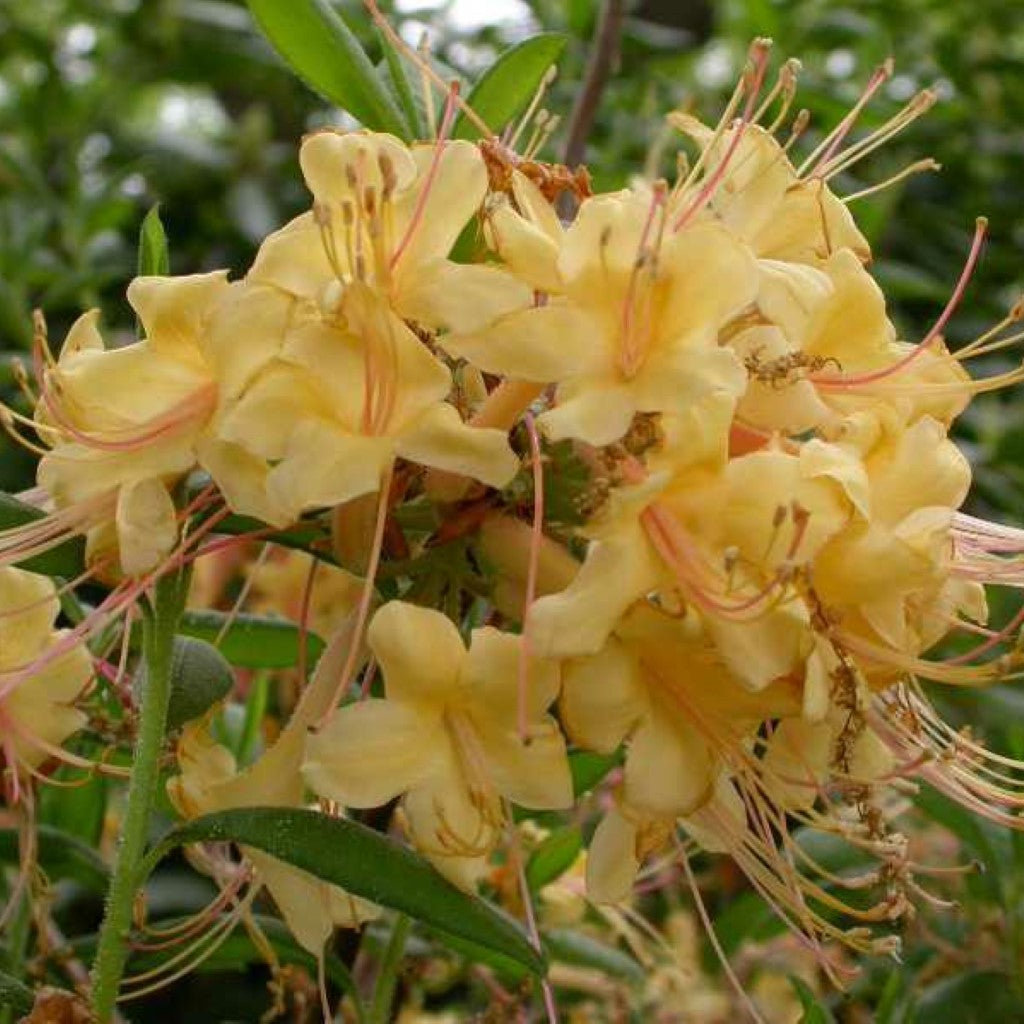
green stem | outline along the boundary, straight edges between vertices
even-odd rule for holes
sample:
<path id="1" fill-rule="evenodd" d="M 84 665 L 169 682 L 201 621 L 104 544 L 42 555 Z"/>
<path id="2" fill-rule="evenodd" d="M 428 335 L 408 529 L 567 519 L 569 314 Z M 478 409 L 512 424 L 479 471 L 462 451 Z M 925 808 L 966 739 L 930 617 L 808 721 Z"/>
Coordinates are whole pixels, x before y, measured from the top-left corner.
<path id="1" fill-rule="evenodd" d="M 389 1024 L 392 1014 L 392 1005 L 399 971 L 411 922 L 409 917 L 399 914 L 396 918 L 380 967 L 374 990 L 371 1008 L 368 1020 L 369 1024 Z"/>
<path id="2" fill-rule="evenodd" d="M 175 574 L 165 577 L 157 583 L 153 608 L 147 611 L 144 620 L 143 645 L 146 669 L 132 771 L 118 851 L 92 971 L 93 1010 L 97 1024 L 108 1024 L 112 1017 L 128 954 L 128 941 L 139 875 L 138 870 L 146 842 L 151 810 L 157 787 L 171 687 L 174 633 L 181 613 L 185 586 L 183 578 Z"/>
<path id="3" fill-rule="evenodd" d="M 5 966 L 11 977 L 19 982 L 22 978 L 22 969 L 29 946 L 29 940 L 31 928 L 31 894 L 26 890 L 20 894 L 18 908 L 11 919 L 8 934 L 8 954 Z M 14 1018 L 14 1012 L 11 1006 L 4 1006 L 0 1011 L 0 1024 L 9 1024 Z"/>

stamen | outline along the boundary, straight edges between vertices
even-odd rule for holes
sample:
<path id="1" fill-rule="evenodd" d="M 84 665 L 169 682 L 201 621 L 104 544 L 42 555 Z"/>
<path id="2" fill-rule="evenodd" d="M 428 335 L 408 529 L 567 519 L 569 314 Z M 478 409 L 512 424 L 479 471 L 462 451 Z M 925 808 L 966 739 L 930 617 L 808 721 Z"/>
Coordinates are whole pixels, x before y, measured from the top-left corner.
<path id="1" fill-rule="evenodd" d="M 881 182 L 841 198 L 840 202 L 849 203 L 876 194 L 914 175 L 924 172 L 936 172 L 941 170 L 942 165 L 930 157 L 912 163 L 900 171 Z"/>
<path id="2" fill-rule="evenodd" d="M 535 421 L 528 411 L 523 417 L 530 444 L 534 499 L 521 634 L 517 668 L 517 725 L 520 742 L 526 745 L 530 740 L 528 733 L 527 710 L 528 673 L 531 650 L 528 625 L 530 609 L 535 601 L 541 542 L 543 537 L 544 498 L 544 485 L 540 443 Z"/>
<path id="3" fill-rule="evenodd" d="M 506 148 L 514 151 L 522 133 L 533 118 L 539 107 L 547 90 L 557 76 L 557 65 L 552 65 L 544 75 L 519 123 L 507 144 Z M 541 118 L 538 114 L 538 125 Z"/>

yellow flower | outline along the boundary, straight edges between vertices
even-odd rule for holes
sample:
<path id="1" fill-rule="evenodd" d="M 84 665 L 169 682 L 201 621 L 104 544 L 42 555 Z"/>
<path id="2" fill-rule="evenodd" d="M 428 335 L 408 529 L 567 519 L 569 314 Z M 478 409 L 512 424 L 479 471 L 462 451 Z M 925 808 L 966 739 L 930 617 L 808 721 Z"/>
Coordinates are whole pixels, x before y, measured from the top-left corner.
<path id="1" fill-rule="evenodd" d="M 697 608 L 734 673 L 754 690 L 799 667 L 811 647 L 807 612 L 798 594 L 788 585 L 796 568 L 807 563 L 862 507 L 867 488 L 859 458 L 838 446 L 814 439 L 798 447 L 772 446 L 730 459 L 726 458 L 733 402 L 719 396 L 694 406 L 687 415 L 666 424 L 665 443 L 647 457 L 654 471 L 644 480 L 617 488 L 585 533 L 593 540 L 581 571 L 563 592 L 538 599 L 530 613 L 529 628 L 538 653 L 558 657 L 597 652 L 618 619 L 635 602 L 656 591 L 670 607 L 681 600 Z"/>
<path id="2" fill-rule="evenodd" d="M 573 437 L 601 447 L 621 439 L 638 412 L 680 411 L 710 392 L 741 395 L 746 377 L 737 355 L 717 343 L 720 329 L 756 297 L 756 263 L 747 249 L 719 225 L 704 220 L 676 234 L 667 229 L 661 194 L 635 191 L 600 196 L 585 201 L 566 235 L 556 264 L 565 292 L 534 308 L 507 314 L 481 330 L 441 338 L 444 348 L 487 372 L 558 386 L 557 404 L 537 419 L 552 439 Z"/>
<path id="3" fill-rule="evenodd" d="M 202 458 L 234 509 L 285 526 L 306 509 L 336 505 L 380 489 L 381 479 L 397 457 L 465 475 L 494 486 L 503 486 L 519 466 L 502 430 L 472 428 L 464 423 L 455 408 L 445 401 L 451 389 L 451 374 L 376 291 L 359 280 L 347 286 L 337 311 L 331 315 L 294 313 L 279 354 L 256 373 L 242 394 L 221 413 L 212 439 L 203 446 Z"/>
<path id="4" fill-rule="evenodd" d="M 145 329 L 145 340 L 120 348 L 106 349 L 97 327 L 98 310 L 84 314 L 70 330 L 59 361 L 44 372 L 44 390 L 36 414 L 40 435 L 51 449 L 40 461 L 37 480 L 59 510 L 81 513 L 92 562 L 114 548 L 121 572 L 132 577 L 152 570 L 171 549 L 179 536 L 176 515 L 168 488 L 196 465 L 196 445 L 217 404 L 218 390 L 214 372 L 203 351 L 203 335 L 218 303 L 230 288 L 223 272 L 179 278 L 141 277 L 131 283 L 127 294 Z"/>
<path id="5" fill-rule="evenodd" d="M 817 265 L 839 249 L 850 249 L 862 263 L 871 259 L 870 247 L 857 227 L 847 206 L 831 191 L 823 177 L 799 175 L 773 134 L 758 125 L 748 124 L 710 200 L 710 207 L 730 230 L 749 244 L 759 258 Z M 737 127 L 730 127 L 715 139 L 715 132 L 688 114 L 672 113 L 669 122 L 695 140 L 704 152 L 704 179 L 712 178 L 731 146 Z M 675 206 L 684 208 L 691 197 L 688 190 L 677 193 Z"/>
<path id="6" fill-rule="evenodd" d="M 530 659 L 525 701 L 526 737 L 517 734 L 520 638 L 491 628 L 475 629 L 468 652 L 454 625 L 440 612 L 392 601 L 375 614 L 367 634 L 368 644 L 383 672 L 387 697 L 344 706 L 319 732 L 309 737 L 303 773 L 314 792 L 350 807 L 374 807 L 405 793 L 403 807 L 413 842 L 454 882 L 470 888 L 486 869 L 486 858 L 499 842 L 505 821 L 502 797 L 529 808 L 552 809 L 572 806 L 572 787 L 562 734 L 545 709 L 555 698 L 560 680 L 554 664 Z"/>
<path id="7" fill-rule="evenodd" d="M 300 149 L 300 162 L 306 183 L 314 198 L 314 208 L 264 240 L 248 279 L 269 284 L 332 313 L 352 281 L 360 281 L 377 291 L 400 318 L 434 328 L 469 330 L 498 314 L 528 304 L 530 290 L 499 267 L 483 264 L 458 264 L 447 258 L 464 226 L 483 204 L 487 189 L 487 171 L 477 148 L 468 142 L 454 141 L 408 147 L 386 133 L 324 131 L 307 136 Z"/>
<path id="8" fill-rule="evenodd" d="M 92 677 L 91 659 L 83 643 L 70 640 L 68 632 L 52 628 L 61 608 L 53 582 L 49 578 L 12 567 L 0 567 L 0 747 L 9 768 L 17 772 L 33 768 L 53 755 L 63 742 L 85 724 L 87 716 L 73 705 Z M 46 657 L 59 646 L 63 649 L 58 655 Z"/>
<path id="9" fill-rule="evenodd" d="M 296 807 L 304 804 L 305 789 L 300 770 L 307 730 L 326 712 L 352 632 L 344 622 L 330 641 L 305 692 L 287 724 L 272 746 L 256 762 L 239 772 L 232 754 L 212 738 L 207 720 L 191 722 L 183 729 L 177 752 L 180 773 L 167 781 L 167 793 L 178 811 L 187 818 L 232 808 L 261 806 Z M 316 957 L 322 954 L 325 942 L 335 927 L 355 927 L 378 914 L 376 906 L 257 850 L 243 849 L 256 871 L 256 882 L 266 886 L 298 942 Z"/>

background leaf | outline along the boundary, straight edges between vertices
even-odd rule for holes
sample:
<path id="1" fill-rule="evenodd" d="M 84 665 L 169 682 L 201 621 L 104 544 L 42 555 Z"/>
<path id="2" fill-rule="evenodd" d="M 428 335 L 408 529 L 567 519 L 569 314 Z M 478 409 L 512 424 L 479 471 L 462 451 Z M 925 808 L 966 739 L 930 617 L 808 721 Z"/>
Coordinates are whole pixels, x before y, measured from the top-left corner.
<path id="1" fill-rule="evenodd" d="M 491 129 L 497 133 L 524 111 L 550 68 L 562 53 L 567 38 L 557 33 L 541 33 L 506 50 L 475 83 L 466 98 L 468 103 Z M 464 114 L 459 114 L 453 130 L 453 138 L 470 139 L 481 138 L 481 133 Z"/>
<path id="2" fill-rule="evenodd" d="M 384 85 L 359 41 L 337 13 L 323 0 L 247 0 L 249 9 L 260 28 L 275 48 L 299 76 L 323 96 L 351 114 L 370 130 L 390 132 L 408 140 L 412 134 L 395 100 Z"/>
<path id="3" fill-rule="evenodd" d="M 181 634 L 214 644 L 230 664 L 240 668 L 265 669 L 293 668 L 298 662 L 301 636 L 299 628 L 293 623 L 285 619 L 251 614 L 238 614 L 221 636 L 228 619 L 227 613 L 212 611 L 185 611 L 178 629 Z M 306 641 L 307 665 L 314 666 L 324 648 L 324 641 L 317 635 L 307 631 Z"/>
<path id="4" fill-rule="evenodd" d="M 145 862 L 148 869 L 174 847 L 205 841 L 231 841 L 256 848 L 361 897 L 402 912 L 433 927 L 511 957 L 536 972 L 543 972 L 543 962 L 518 924 L 501 911 L 453 886 L 424 859 L 367 827 L 345 819 L 329 818 L 313 811 L 278 808 L 255 808 L 233 810 L 201 817 L 176 828 L 161 841 Z"/>

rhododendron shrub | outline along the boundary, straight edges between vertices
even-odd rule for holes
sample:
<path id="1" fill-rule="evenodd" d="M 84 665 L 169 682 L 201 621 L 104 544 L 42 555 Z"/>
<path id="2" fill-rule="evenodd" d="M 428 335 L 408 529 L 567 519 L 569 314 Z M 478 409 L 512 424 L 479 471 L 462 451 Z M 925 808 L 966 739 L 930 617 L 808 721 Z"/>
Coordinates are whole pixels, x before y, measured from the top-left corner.
<path id="1" fill-rule="evenodd" d="M 380 967 L 385 1012 L 411 917 L 462 943 L 510 1010 L 534 999 L 554 1021 L 562 994 L 557 973 L 545 974 L 546 930 L 589 916 L 649 936 L 634 897 L 652 888 L 689 889 L 697 915 L 712 928 L 689 862 L 728 859 L 793 934 L 793 954 L 840 988 L 857 972 L 850 954 L 899 954 L 899 927 L 929 895 L 930 878 L 961 867 L 931 860 L 902 825 L 908 797 L 924 782 L 991 822 L 1019 828 L 1022 766 L 943 722 L 929 687 L 978 687 L 1020 675 L 1019 613 L 990 617 L 989 594 L 1024 583 L 1024 532 L 964 514 L 972 468 L 948 432 L 976 394 L 1017 383 L 1019 371 L 976 377 L 968 361 L 1012 344 L 1020 309 L 956 352 L 943 341 L 981 253 L 986 224 L 979 220 L 961 277 L 923 338 L 900 337 L 872 271 L 870 247 L 834 179 L 928 109 L 927 91 L 870 135 L 857 132 L 857 116 L 892 70 L 880 68 L 857 105 L 808 152 L 792 60 L 773 76 L 768 41 L 756 40 L 729 107 L 714 126 L 671 111 L 680 158 L 674 179 L 634 178 L 626 189 L 595 195 L 585 171 L 544 162 L 542 129 L 521 149 L 422 65 L 437 124 L 419 141 L 390 131 L 321 129 L 300 143 L 309 210 L 268 236 L 245 274 L 139 275 L 127 289 L 141 337 L 123 346 L 104 341 L 95 309 L 84 313 L 55 352 L 38 317 L 31 370 L 20 377 L 33 414 L 4 409 L 5 427 L 39 455 L 37 486 L 4 504 L 10 527 L 0 532 L 0 718 L 5 802 L 20 831 L 23 867 L 10 907 L 40 896 L 39 789 L 98 774 L 131 777 L 106 915 L 87 996 L 98 1020 L 199 965 L 238 927 L 271 967 L 276 1010 L 284 1011 L 292 981 L 267 933 L 275 909 L 300 961 L 311 963 L 329 1019 L 333 932 L 393 920 Z M 218 893 L 201 913 L 170 928 L 150 923 L 141 891 L 146 872 L 175 841 Z M 540 886 L 536 859 L 561 821 L 586 838 Z M 163 789 L 181 825 L 155 854 L 142 858 L 151 809 Z M 837 873 L 813 854 L 813 835 L 843 843 L 860 869 Z M 506 988 L 486 951 L 517 961 L 534 982 Z M 182 952 L 124 974 L 129 950 Z M 480 139 L 451 138 L 458 115 Z M 759 1016 L 742 987 L 736 1004 Z"/>

